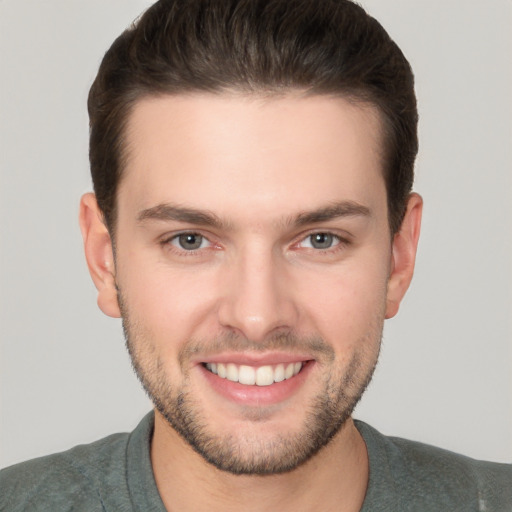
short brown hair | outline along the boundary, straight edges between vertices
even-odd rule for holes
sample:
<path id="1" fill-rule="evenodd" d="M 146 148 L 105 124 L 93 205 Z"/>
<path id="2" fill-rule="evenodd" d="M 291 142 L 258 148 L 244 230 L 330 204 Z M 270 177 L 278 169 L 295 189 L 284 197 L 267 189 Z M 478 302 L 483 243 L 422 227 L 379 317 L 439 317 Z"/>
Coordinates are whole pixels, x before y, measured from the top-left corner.
<path id="1" fill-rule="evenodd" d="M 310 94 L 332 94 L 374 105 L 381 114 L 384 138 L 383 170 L 387 191 L 390 230 L 394 233 L 399 230 L 412 186 L 414 163 L 418 147 L 416 98 L 412 71 L 402 52 L 379 23 L 356 4 L 348 0 L 159 0 L 116 40 L 105 55 L 89 94 L 88 105 L 90 121 L 90 161 L 95 193 L 109 230 L 113 235 L 116 218 L 116 191 L 121 178 L 125 151 L 124 130 L 133 105 L 142 97 L 195 91 L 217 93 L 234 90 L 250 93 L 281 93 L 290 90 L 302 90 Z"/>

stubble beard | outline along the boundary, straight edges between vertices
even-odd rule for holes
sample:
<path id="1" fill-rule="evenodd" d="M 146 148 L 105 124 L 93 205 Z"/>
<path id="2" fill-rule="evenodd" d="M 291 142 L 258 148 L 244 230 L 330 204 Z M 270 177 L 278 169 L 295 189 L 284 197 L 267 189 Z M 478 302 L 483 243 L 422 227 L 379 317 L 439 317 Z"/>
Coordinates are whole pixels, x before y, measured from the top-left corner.
<path id="1" fill-rule="evenodd" d="M 239 475 L 265 475 L 285 473 L 295 469 L 309 460 L 333 439 L 351 415 L 372 378 L 378 358 L 383 322 L 380 318 L 357 343 L 360 348 L 353 356 L 343 372 L 335 374 L 332 368 L 323 375 L 323 390 L 306 405 L 302 428 L 289 432 L 258 438 L 253 432 L 248 436 L 228 431 L 222 434 L 213 431 L 189 387 L 186 369 L 184 383 L 178 390 L 171 385 L 162 360 L 157 356 L 149 338 L 136 323 L 132 323 L 123 301 L 119 296 L 126 344 L 136 374 L 155 407 L 173 429 L 205 460 L 220 470 Z M 201 347 L 212 346 L 241 350 L 241 347 L 250 345 L 261 350 L 278 347 L 292 350 L 306 347 L 321 360 L 334 359 L 334 351 L 321 339 L 306 339 L 289 335 L 271 338 L 267 343 L 253 343 L 230 335 L 212 342 L 191 342 L 180 352 L 181 368 L 185 368 L 186 354 L 196 353 Z M 261 421 L 262 417 L 257 418 L 253 411 L 253 422 Z"/>

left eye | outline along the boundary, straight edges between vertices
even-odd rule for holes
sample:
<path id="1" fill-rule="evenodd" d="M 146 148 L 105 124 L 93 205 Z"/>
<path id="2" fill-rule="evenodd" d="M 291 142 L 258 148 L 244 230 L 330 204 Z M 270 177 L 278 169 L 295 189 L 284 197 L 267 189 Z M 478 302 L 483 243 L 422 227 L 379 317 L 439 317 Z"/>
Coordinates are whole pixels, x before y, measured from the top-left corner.
<path id="1" fill-rule="evenodd" d="M 177 246 L 182 249 L 187 251 L 191 251 L 203 248 L 208 246 L 209 242 L 206 238 L 199 234 L 195 233 L 185 233 L 178 235 L 171 240 L 171 244 Z"/>
<path id="2" fill-rule="evenodd" d="M 328 249 L 338 244 L 340 241 L 338 237 L 330 233 L 319 232 L 310 235 L 304 239 L 301 243 L 302 246 L 317 249 Z"/>

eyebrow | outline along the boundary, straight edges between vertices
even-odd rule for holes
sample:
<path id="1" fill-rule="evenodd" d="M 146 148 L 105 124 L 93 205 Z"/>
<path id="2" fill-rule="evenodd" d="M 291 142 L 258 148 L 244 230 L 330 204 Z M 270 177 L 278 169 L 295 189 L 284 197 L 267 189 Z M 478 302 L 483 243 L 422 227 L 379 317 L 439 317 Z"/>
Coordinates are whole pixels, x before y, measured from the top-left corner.
<path id="1" fill-rule="evenodd" d="M 207 226 L 222 230 L 228 230 L 232 225 L 222 220 L 216 215 L 210 211 L 191 208 L 165 203 L 141 211 L 137 217 L 138 222 L 143 222 L 149 220 L 174 221 L 203 226 Z M 306 225 L 324 222 L 344 217 L 371 217 L 371 212 L 368 207 L 352 201 L 340 201 L 315 210 L 301 212 L 285 221 L 285 225 L 297 227 L 301 227 Z"/>
<path id="2" fill-rule="evenodd" d="M 216 215 L 211 212 L 169 204 L 159 204 L 159 205 L 143 210 L 138 214 L 137 219 L 139 223 L 148 220 L 175 221 L 198 225 L 213 227 L 219 229 L 226 229 L 227 225 Z"/>
<path id="3" fill-rule="evenodd" d="M 324 222 L 344 217 L 371 217 L 371 212 L 369 208 L 353 201 L 341 201 L 316 210 L 301 212 L 295 217 L 291 219 L 289 223 L 299 227 L 306 225 Z"/>

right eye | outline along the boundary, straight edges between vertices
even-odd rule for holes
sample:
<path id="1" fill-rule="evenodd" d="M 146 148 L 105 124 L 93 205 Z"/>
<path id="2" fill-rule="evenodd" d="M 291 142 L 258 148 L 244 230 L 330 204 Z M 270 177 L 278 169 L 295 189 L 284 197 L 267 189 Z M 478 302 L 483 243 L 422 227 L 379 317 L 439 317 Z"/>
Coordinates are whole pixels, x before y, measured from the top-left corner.
<path id="1" fill-rule="evenodd" d="M 203 236 L 197 233 L 182 233 L 175 236 L 169 240 L 169 243 L 176 247 L 186 251 L 193 251 L 205 248 L 211 245 L 209 241 Z"/>

